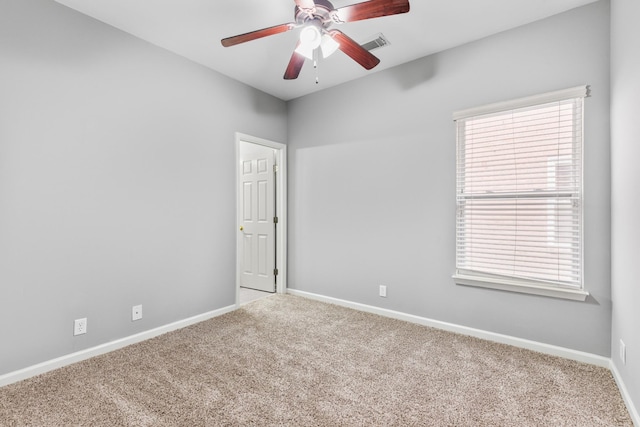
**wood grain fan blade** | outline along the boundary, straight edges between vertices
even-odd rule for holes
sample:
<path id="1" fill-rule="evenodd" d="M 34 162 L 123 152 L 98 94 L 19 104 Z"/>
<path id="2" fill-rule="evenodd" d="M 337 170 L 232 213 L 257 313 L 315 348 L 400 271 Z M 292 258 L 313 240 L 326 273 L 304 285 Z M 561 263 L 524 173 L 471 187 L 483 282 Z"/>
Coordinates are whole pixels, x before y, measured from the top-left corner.
<path id="1" fill-rule="evenodd" d="M 335 12 L 339 20 L 343 22 L 350 22 L 398 14 L 407 13 L 410 9 L 410 5 L 408 0 L 371 0 L 364 2 L 339 8 Z"/>
<path id="2" fill-rule="evenodd" d="M 295 28 L 295 24 L 291 23 L 282 24 L 254 31 L 234 36 L 222 39 L 221 42 L 224 47 L 228 47 L 232 46 L 257 39 L 281 33 L 291 30 Z"/>
<path id="3" fill-rule="evenodd" d="M 361 46 L 355 41 L 338 30 L 331 30 L 329 33 L 332 38 L 340 44 L 339 49 L 361 65 L 363 67 L 368 70 L 374 68 L 381 60 L 375 56 Z"/>
<path id="4" fill-rule="evenodd" d="M 284 75 L 284 79 L 289 80 L 297 79 L 300 73 L 304 63 L 305 57 L 294 50 L 289 63 L 287 67 Z M 299 41 L 296 50 L 300 43 Z"/>

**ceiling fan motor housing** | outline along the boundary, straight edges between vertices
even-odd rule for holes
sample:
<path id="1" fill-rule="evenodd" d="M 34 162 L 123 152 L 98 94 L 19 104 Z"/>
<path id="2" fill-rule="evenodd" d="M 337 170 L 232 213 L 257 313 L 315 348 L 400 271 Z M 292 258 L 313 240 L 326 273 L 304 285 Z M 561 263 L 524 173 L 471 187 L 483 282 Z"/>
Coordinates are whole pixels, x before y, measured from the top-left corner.
<path id="1" fill-rule="evenodd" d="M 333 5 L 328 0 L 315 0 L 315 9 L 311 12 L 302 9 L 296 5 L 295 8 L 295 20 L 298 25 L 305 25 L 311 22 L 319 22 L 321 29 L 327 29 L 333 22 L 332 12 L 334 9 Z"/>

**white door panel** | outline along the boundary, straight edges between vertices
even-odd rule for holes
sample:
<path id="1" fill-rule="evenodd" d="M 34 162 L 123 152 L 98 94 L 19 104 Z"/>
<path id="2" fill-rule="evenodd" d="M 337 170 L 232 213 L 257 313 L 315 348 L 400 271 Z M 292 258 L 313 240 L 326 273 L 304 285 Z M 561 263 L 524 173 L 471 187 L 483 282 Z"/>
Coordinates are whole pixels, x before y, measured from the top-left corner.
<path id="1" fill-rule="evenodd" d="M 274 168 L 275 150 L 265 146 L 242 142 L 240 146 L 240 156 L 241 162 L 240 175 L 241 193 L 240 197 L 242 217 L 238 219 L 240 224 L 240 231 L 243 235 L 241 242 L 242 265 L 240 282 L 241 286 L 270 292 L 275 292 L 275 225 L 274 221 L 275 213 L 275 191 Z"/>

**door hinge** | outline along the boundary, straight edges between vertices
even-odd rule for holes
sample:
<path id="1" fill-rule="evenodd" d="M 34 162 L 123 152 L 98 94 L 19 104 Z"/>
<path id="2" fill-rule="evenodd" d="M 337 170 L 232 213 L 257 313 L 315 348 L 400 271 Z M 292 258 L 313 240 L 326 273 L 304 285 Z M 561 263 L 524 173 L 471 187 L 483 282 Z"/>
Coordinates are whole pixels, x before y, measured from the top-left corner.
<path id="1" fill-rule="evenodd" d="M 273 172 L 275 173 L 279 172 L 279 168 L 277 164 L 276 166 L 274 163 L 273 168 Z"/>
<path id="2" fill-rule="evenodd" d="M 274 275 L 277 276 L 278 274 L 278 269 L 276 269 L 278 268 L 274 269 Z"/>
<path id="3" fill-rule="evenodd" d="M 274 224 L 277 224 L 278 222 L 278 218 L 276 215 L 273 220 Z"/>

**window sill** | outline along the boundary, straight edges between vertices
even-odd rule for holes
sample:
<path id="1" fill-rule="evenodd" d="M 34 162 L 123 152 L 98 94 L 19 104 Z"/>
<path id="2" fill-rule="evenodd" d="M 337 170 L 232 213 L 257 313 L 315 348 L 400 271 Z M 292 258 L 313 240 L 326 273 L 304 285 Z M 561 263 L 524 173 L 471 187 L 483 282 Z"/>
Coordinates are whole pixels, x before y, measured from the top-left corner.
<path id="1" fill-rule="evenodd" d="M 456 284 L 460 285 L 480 287 L 514 292 L 538 295 L 557 298 L 581 301 L 585 301 L 589 293 L 583 290 L 575 289 L 568 289 L 537 284 L 533 284 L 497 278 L 487 278 L 460 274 L 456 274 L 452 276 Z"/>

